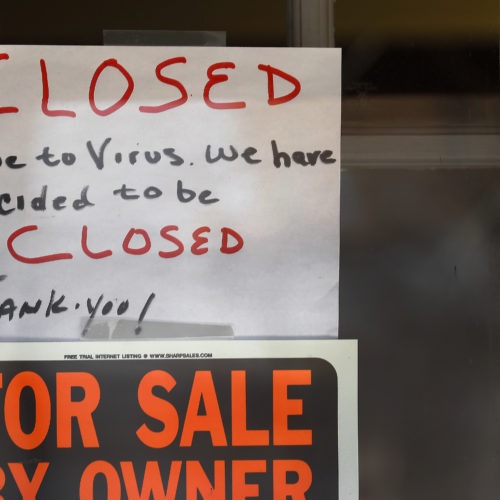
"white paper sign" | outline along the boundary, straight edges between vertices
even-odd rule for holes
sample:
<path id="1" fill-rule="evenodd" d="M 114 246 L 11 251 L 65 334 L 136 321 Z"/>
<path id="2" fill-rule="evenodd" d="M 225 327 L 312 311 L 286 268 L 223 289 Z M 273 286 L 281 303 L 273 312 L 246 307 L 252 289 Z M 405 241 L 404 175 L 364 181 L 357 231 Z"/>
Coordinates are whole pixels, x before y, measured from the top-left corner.
<path id="1" fill-rule="evenodd" d="M 337 335 L 338 297 L 340 133 L 340 51 L 333 49 L 305 49 L 6 46 L 0 49 L 0 332 L 3 337 L 78 338 L 91 321 L 127 319 L 140 324 L 147 321 L 231 325 L 238 336 L 267 335 Z"/>

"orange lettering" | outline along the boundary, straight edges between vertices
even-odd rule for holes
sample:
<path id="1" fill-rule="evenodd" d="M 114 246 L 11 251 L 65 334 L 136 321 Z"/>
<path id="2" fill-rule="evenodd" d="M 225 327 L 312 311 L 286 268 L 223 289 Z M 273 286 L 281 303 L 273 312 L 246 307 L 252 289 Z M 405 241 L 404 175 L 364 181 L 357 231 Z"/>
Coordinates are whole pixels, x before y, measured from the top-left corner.
<path id="1" fill-rule="evenodd" d="M 232 420 L 232 446 L 269 446 L 269 430 L 247 430 L 246 377 L 246 371 L 233 371 L 231 374 L 231 398 Z"/>
<path id="2" fill-rule="evenodd" d="M 293 415 L 297 416 L 302 415 L 303 411 L 302 399 L 288 399 L 288 387 L 291 385 L 311 385 L 311 370 L 275 370 L 273 373 L 273 430 L 274 428 L 273 441 L 274 445 L 312 445 L 312 430 L 289 429 L 288 424 L 288 418 Z"/>
<path id="3" fill-rule="evenodd" d="M 163 430 L 157 432 L 150 430 L 145 423 L 136 431 L 136 434 L 143 444 L 152 448 L 162 448 L 170 445 L 177 435 L 179 427 L 179 418 L 175 407 L 169 402 L 153 394 L 153 388 L 157 386 L 164 388 L 168 393 L 175 387 L 176 383 L 175 379 L 167 372 L 160 370 L 154 370 L 146 374 L 141 381 L 138 388 L 138 399 L 141 409 L 149 416 L 163 423 Z"/>
<path id="4" fill-rule="evenodd" d="M 47 434 L 50 426 L 51 414 L 51 405 L 49 391 L 42 377 L 35 373 L 26 371 L 18 374 L 13 378 L 8 386 L 5 397 L 5 422 L 7 431 L 14 444 L 20 448 L 30 450 L 40 446 Z M 25 433 L 21 426 L 20 417 L 20 400 L 21 394 L 25 388 L 31 389 L 35 399 L 35 406 L 34 425 L 33 430 L 29 433 Z"/>
<path id="5" fill-rule="evenodd" d="M 213 446 L 227 446 L 227 442 L 224 429 L 216 392 L 213 381 L 212 375 L 210 371 L 196 371 L 189 399 L 184 425 L 180 442 L 180 446 L 184 447 L 191 446 L 193 438 L 195 432 L 209 432 L 211 436 Z M 199 411 L 202 399 L 205 407 L 205 414 L 200 416 Z"/>
<path id="6" fill-rule="evenodd" d="M 72 419 L 76 418 L 82 439 L 83 446 L 86 448 L 94 448 L 99 447 L 99 443 L 92 415 L 99 403 L 100 397 L 100 388 L 97 379 L 89 373 L 83 372 L 56 373 L 56 383 L 57 399 L 56 403 L 57 419 L 57 446 L 60 448 L 70 448 L 72 445 Z M 79 401 L 72 401 L 71 396 L 73 387 L 79 387 L 83 389 L 84 393 L 84 397 Z"/>
<path id="7" fill-rule="evenodd" d="M 162 478 L 158 462 L 147 461 L 145 469 L 141 492 L 139 492 L 136 476 L 132 462 L 120 462 L 121 469 L 127 495 L 125 496 L 129 500 L 148 500 L 152 497 L 156 500 L 175 500 L 176 496 L 182 464 L 182 461 L 171 461 L 170 472 L 167 483 L 167 489 L 165 493 Z"/>
<path id="8" fill-rule="evenodd" d="M 36 496 L 50 464 L 46 462 L 39 462 L 36 467 L 35 471 L 31 480 L 29 479 L 22 463 L 9 463 L 8 466 L 23 500 L 36 500 Z"/>
<path id="9" fill-rule="evenodd" d="M 299 460 L 275 460 L 273 463 L 273 500 L 306 500 L 306 494 L 312 483 L 312 473 L 310 467 L 306 462 Z M 287 483 L 287 472 L 295 472 L 298 478 L 295 483 Z"/>
<path id="10" fill-rule="evenodd" d="M 119 475 L 110 463 L 101 460 L 92 462 L 86 467 L 81 477 L 79 492 L 79 500 L 94 500 L 94 482 L 95 478 L 98 474 L 102 474 L 106 480 L 107 488 L 107 495 L 105 498 L 108 500 L 121 500 L 121 487 Z"/>
<path id="11" fill-rule="evenodd" d="M 216 460 L 214 463 L 214 480 L 213 485 L 208 478 L 203 469 L 198 461 L 186 461 L 186 500 L 198 500 L 198 491 L 204 500 L 225 500 L 225 465 L 223 460 Z"/>
<path id="12" fill-rule="evenodd" d="M 266 460 L 235 460 L 232 464 L 232 500 L 245 500 L 250 497 L 258 498 L 260 496 L 258 484 L 250 484 L 246 483 L 246 473 L 261 473 L 266 472 Z"/>

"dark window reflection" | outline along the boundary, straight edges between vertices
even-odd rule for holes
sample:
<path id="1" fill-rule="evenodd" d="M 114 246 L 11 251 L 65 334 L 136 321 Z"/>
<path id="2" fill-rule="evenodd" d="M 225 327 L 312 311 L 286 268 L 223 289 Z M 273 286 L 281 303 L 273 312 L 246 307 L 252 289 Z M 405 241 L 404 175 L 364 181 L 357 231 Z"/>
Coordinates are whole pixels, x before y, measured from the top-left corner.
<path id="1" fill-rule="evenodd" d="M 391 0 L 337 0 L 335 6 L 335 36 L 337 46 L 343 47 L 343 86 L 345 95 L 365 94 L 408 93 L 495 93 L 500 90 L 499 67 L 500 5 L 496 0 L 459 1 L 439 0 L 428 0 L 395 2 Z"/>

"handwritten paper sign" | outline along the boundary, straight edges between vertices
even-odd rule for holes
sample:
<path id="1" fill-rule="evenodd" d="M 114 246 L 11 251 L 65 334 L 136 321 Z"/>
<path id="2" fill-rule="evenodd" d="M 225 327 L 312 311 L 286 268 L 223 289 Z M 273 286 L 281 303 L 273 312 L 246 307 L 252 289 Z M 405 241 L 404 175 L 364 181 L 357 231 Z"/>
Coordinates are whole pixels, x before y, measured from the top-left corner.
<path id="1" fill-rule="evenodd" d="M 0 330 L 2 337 L 78 338 L 91 321 L 127 319 L 140 325 L 145 321 L 232 325 L 236 335 L 337 335 L 338 294 L 340 130 L 340 52 L 332 49 L 287 49 L 4 46 L 0 51 Z"/>

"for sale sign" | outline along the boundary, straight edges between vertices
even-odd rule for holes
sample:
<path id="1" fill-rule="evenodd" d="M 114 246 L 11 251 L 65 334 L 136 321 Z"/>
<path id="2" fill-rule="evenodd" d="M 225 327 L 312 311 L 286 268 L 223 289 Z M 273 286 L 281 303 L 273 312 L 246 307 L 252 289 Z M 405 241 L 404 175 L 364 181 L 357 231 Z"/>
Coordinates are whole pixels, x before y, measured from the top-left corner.
<path id="1" fill-rule="evenodd" d="M 2 350 L 0 365 L 0 437 L 3 445 L 0 466 L 0 493 L 5 498 L 46 499 L 185 499 L 242 500 L 250 497 L 281 500 L 328 499 L 355 500 L 357 495 L 356 345 L 354 341 L 326 341 L 252 341 L 8 344 Z"/>

